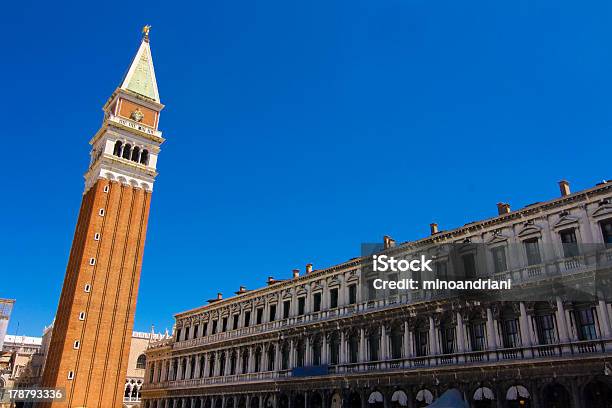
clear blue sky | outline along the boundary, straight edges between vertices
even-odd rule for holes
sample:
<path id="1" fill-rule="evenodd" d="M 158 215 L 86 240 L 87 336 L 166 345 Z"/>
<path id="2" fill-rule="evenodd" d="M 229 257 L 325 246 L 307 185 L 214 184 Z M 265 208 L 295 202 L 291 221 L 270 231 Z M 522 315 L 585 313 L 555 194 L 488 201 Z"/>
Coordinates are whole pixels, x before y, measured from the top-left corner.
<path id="1" fill-rule="evenodd" d="M 568 178 L 574 190 L 586 188 L 611 175 L 612 96 L 612 2 L 458 0 L 300 1 L 268 1 L 232 1 L 103 3 L 7 2 L 0 16 L 1 135 L 2 139 L 1 171 L 0 297 L 17 298 L 9 332 L 38 336 L 55 314 L 83 188 L 83 174 L 88 164 L 89 140 L 101 124 L 103 104 L 117 86 L 139 44 L 141 25 L 152 24 L 151 44 L 162 103 L 166 104 L 160 126 L 167 140 L 160 157 L 150 219 L 135 325 L 137 330 L 171 327 L 173 314 L 200 305 L 220 291 L 227 296 L 243 284 L 250 288 L 262 286 L 267 276 L 289 277 L 292 269 L 312 261 L 317 269 L 358 256 L 360 242 L 380 241 L 386 233 L 401 242 L 425 236 L 432 221 L 447 229 L 495 215 L 497 201 L 509 201 L 514 209 L 558 196 L 557 180 Z"/>

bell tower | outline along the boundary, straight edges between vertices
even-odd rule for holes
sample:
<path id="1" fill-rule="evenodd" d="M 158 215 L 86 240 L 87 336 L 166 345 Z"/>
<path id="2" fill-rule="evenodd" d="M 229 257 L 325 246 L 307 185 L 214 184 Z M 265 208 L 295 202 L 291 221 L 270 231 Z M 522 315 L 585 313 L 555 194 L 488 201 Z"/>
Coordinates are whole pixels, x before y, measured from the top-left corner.
<path id="1" fill-rule="evenodd" d="M 149 26 L 145 26 L 141 43 L 124 79 L 103 107 L 104 115 L 101 127 L 90 141 L 92 147 L 90 164 L 85 176 L 85 188 L 70 253 L 42 382 L 43 387 L 65 387 L 65 401 L 44 404 L 51 407 L 77 407 L 98 408 L 121 407 L 142 262 L 151 196 L 156 175 L 157 160 L 163 139 L 158 127 L 160 111 L 164 108 L 160 102 L 149 42 Z"/>

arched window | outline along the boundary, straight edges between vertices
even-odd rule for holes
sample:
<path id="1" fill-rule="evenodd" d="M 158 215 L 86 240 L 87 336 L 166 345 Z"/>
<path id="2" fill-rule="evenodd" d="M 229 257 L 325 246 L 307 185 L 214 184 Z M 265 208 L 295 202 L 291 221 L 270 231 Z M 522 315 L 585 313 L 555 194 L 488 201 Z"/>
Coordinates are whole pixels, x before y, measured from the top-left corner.
<path id="1" fill-rule="evenodd" d="M 131 160 L 138 163 L 139 162 L 140 148 L 136 146 L 133 149 L 131 157 Z"/>
<path id="2" fill-rule="evenodd" d="M 451 354 L 455 352 L 456 347 L 455 338 L 456 338 L 455 331 L 455 326 L 452 319 L 448 318 L 442 322 L 440 328 L 441 338 L 442 354 Z"/>
<path id="3" fill-rule="evenodd" d="M 174 359 L 172 369 L 172 380 L 176 380 L 177 379 L 178 365 L 178 360 L 176 359 Z"/>
<path id="4" fill-rule="evenodd" d="M 209 377 L 213 377 L 215 372 L 215 365 L 216 357 L 214 353 L 212 353 L 210 358 L 209 365 L 209 371 L 208 375 Z"/>
<path id="5" fill-rule="evenodd" d="M 123 152 L 122 157 L 125 159 L 130 159 L 131 155 L 131 148 L 132 148 L 130 144 L 126 144 L 123 149 Z"/>
<path id="6" fill-rule="evenodd" d="M 242 374 L 245 374 L 247 372 L 248 366 L 249 357 L 249 353 L 247 349 L 243 349 L 241 353 L 242 362 L 241 366 L 242 372 Z"/>
<path id="7" fill-rule="evenodd" d="M 369 349 L 369 361 L 378 361 L 380 358 L 379 352 L 380 340 L 380 333 L 378 328 L 374 328 L 376 329 L 372 330 L 368 337 Z"/>
<path id="8" fill-rule="evenodd" d="M 502 343 L 505 348 L 512 348 L 520 346 L 520 330 L 518 320 L 518 315 L 511 307 L 507 307 L 502 310 L 501 316 L 502 330 Z"/>
<path id="9" fill-rule="evenodd" d="M 146 356 L 143 354 L 142 354 L 137 358 L 136 367 L 138 369 L 144 369 L 146 366 Z"/>
<path id="10" fill-rule="evenodd" d="M 276 349 L 273 345 L 269 347 L 268 352 L 268 360 L 267 369 L 268 371 L 272 371 L 274 370 L 275 360 Z"/>
<path id="11" fill-rule="evenodd" d="M 467 327 L 468 331 L 468 337 L 471 351 L 483 351 L 488 346 L 486 334 L 486 313 L 483 309 L 479 308 L 474 310 L 470 313 Z"/>
<path id="12" fill-rule="evenodd" d="M 185 358 L 182 360 L 181 369 L 181 379 L 183 380 L 187 379 L 187 358 Z"/>
<path id="13" fill-rule="evenodd" d="M 538 340 L 539 344 L 553 344 L 557 342 L 554 312 L 549 306 L 548 302 L 537 302 L 534 306 L 534 314 L 533 318 L 535 322 Z"/>
<path id="14" fill-rule="evenodd" d="M 219 358 L 219 374 L 220 376 L 224 376 L 225 375 L 226 361 L 226 354 L 222 352 Z"/>
<path id="15" fill-rule="evenodd" d="M 414 333 L 415 339 L 415 352 L 418 357 L 427 356 L 429 353 L 429 328 L 427 322 L 422 320 L 417 322 Z"/>
<path id="16" fill-rule="evenodd" d="M 305 357 L 306 351 L 305 342 L 301 340 L 299 340 L 296 349 L 296 366 L 299 367 L 304 367 L 305 363 Z"/>
<path id="17" fill-rule="evenodd" d="M 281 369 L 285 370 L 289 368 L 289 349 L 288 344 L 284 343 L 281 349 Z"/>
<path id="18" fill-rule="evenodd" d="M 194 356 L 191 357 L 190 367 L 190 371 L 189 378 L 191 379 L 195 378 L 195 376 L 196 357 Z"/>
<path id="19" fill-rule="evenodd" d="M 204 377 L 205 359 L 204 355 L 202 355 L 201 354 L 200 359 L 198 378 L 202 378 Z"/>
<path id="20" fill-rule="evenodd" d="M 121 156 L 121 152 L 122 142 L 117 140 L 114 146 L 113 155 L 117 156 Z"/>
<path id="21" fill-rule="evenodd" d="M 330 362 L 331 365 L 335 365 L 339 364 L 340 345 L 340 341 L 339 337 L 337 333 L 333 333 L 330 337 L 329 340 Z"/>
<path id="22" fill-rule="evenodd" d="M 149 155 L 148 150 L 144 149 L 143 149 L 141 154 L 140 161 L 141 164 L 148 165 L 149 157 Z"/>
<path id="23" fill-rule="evenodd" d="M 318 336 L 313 339 L 312 348 L 312 365 L 316 366 L 321 364 L 321 357 L 322 341 L 320 336 Z"/>
<path id="24" fill-rule="evenodd" d="M 353 333 L 353 335 L 349 336 L 349 342 L 348 346 L 349 350 L 349 359 L 350 363 L 357 363 L 358 361 L 359 345 L 359 336 L 357 333 Z"/>
<path id="25" fill-rule="evenodd" d="M 230 375 L 235 375 L 236 373 L 236 353 L 232 352 L 230 356 Z"/>
<path id="26" fill-rule="evenodd" d="M 433 401 L 433 394 L 427 389 L 422 389 L 417 392 L 417 393 L 415 398 L 417 403 L 417 407 L 424 407 L 431 404 Z"/>
<path id="27" fill-rule="evenodd" d="M 391 329 L 390 335 L 391 343 L 391 359 L 400 359 L 402 356 L 403 332 L 403 327 L 399 324 L 395 324 Z"/>
<path id="28" fill-rule="evenodd" d="M 402 390 L 397 390 L 392 394 L 391 401 L 391 406 L 394 407 L 403 407 L 408 406 L 408 397 L 406 393 Z"/>
<path id="29" fill-rule="evenodd" d="M 139 393 L 139 388 L 135 383 L 132 387 L 132 391 L 131 396 L 133 398 L 137 398 L 137 397 Z"/>
<path id="30" fill-rule="evenodd" d="M 255 350 L 254 359 L 255 359 L 254 364 L 254 372 L 260 372 L 261 370 L 261 354 L 262 352 L 260 348 L 258 348 Z"/>
<path id="31" fill-rule="evenodd" d="M 126 385 L 124 395 L 125 398 L 129 398 L 131 394 L 131 387 L 129 383 L 127 384 Z"/>

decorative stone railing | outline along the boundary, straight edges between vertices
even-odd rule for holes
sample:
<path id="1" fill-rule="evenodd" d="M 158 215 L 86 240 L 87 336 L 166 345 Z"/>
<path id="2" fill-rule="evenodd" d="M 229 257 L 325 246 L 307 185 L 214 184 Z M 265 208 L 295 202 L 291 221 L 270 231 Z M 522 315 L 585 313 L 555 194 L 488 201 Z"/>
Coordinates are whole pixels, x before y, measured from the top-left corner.
<path id="1" fill-rule="evenodd" d="M 107 119 L 109 122 L 118 124 L 122 126 L 137 130 L 147 134 L 153 136 L 160 138 L 163 136 L 161 132 L 143 124 L 132 120 L 117 116 L 112 114 L 108 114 Z"/>

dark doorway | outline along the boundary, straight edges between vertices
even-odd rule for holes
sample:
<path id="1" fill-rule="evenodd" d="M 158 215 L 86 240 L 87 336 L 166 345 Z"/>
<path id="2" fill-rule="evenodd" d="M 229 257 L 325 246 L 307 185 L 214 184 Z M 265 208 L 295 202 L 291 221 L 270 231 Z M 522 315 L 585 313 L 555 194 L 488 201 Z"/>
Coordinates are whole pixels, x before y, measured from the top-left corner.
<path id="1" fill-rule="evenodd" d="M 562 385 L 558 384 L 550 384 L 544 389 L 543 398 L 543 406 L 549 408 L 570 408 L 572 407 L 570 395 Z"/>
<path id="2" fill-rule="evenodd" d="M 584 396 L 585 406 L 591 408 L 612 408 L 612 387 L 604 382 L 596 380 L 591 382 L 585 387 L 584 392 Z"/>

